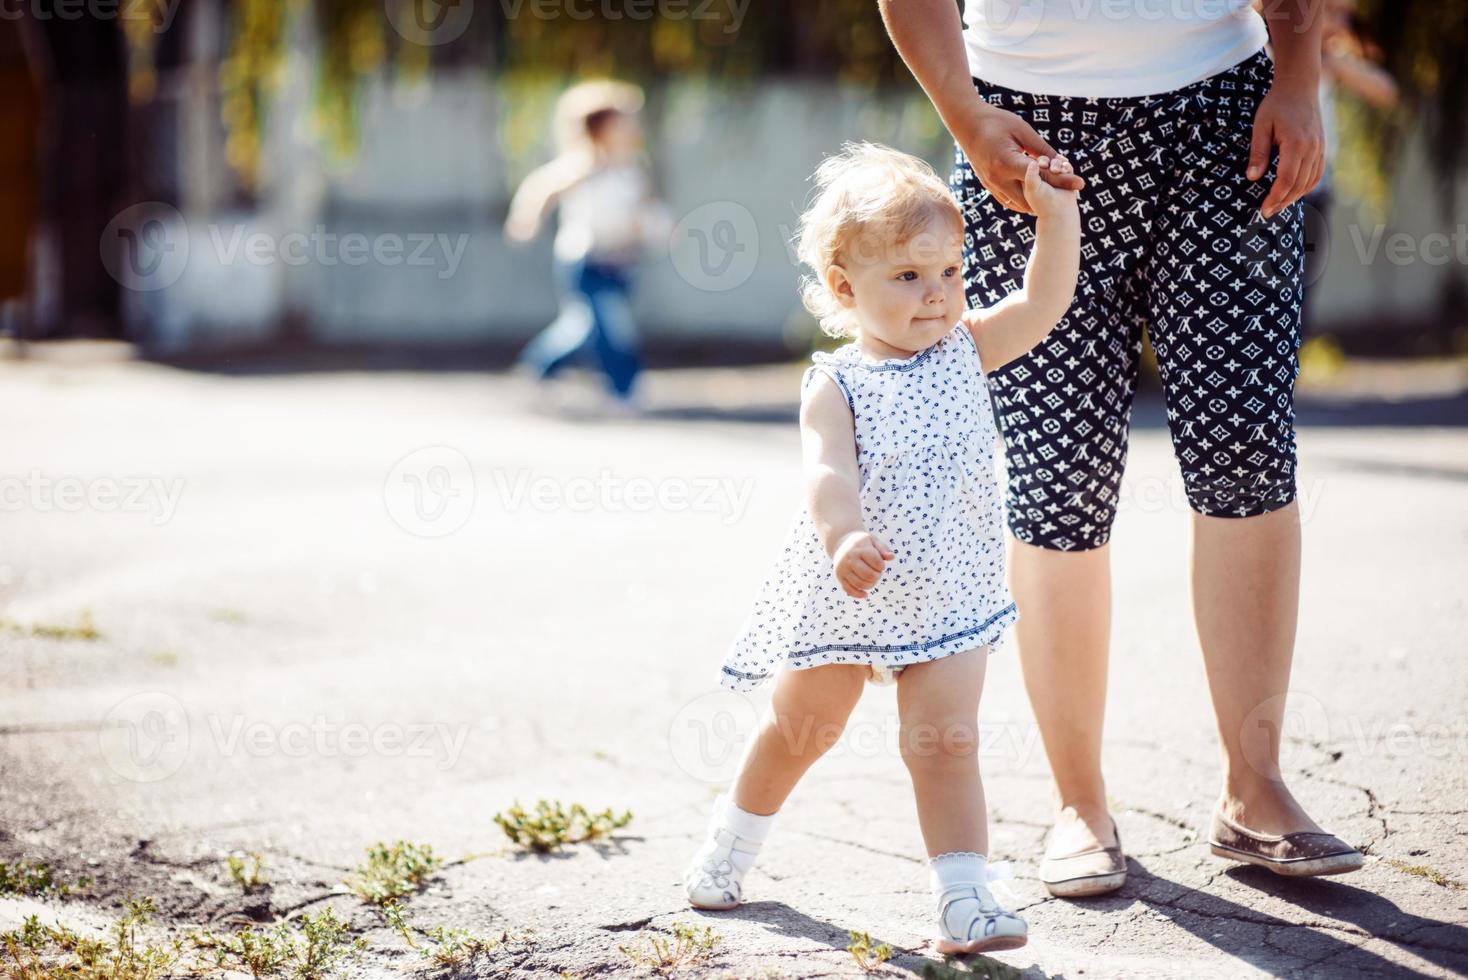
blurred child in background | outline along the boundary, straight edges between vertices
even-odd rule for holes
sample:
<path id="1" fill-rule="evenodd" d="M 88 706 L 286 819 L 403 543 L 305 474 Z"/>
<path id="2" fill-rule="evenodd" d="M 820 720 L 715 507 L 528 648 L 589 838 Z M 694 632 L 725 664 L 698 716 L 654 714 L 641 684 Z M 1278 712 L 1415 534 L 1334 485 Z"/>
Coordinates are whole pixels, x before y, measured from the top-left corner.
<path id="1" fill-rule="evenodd" d="M 558 210 L 558 226 L 554 241 L 557 286 L 561 294 L 561 314 L 526 346 L 519 358 L 520 367 L 544 383 L 573 361 L 590 359 L 602 370 L 617 408 L 633 408 L 640 365 L 637 333 L 629 302 L 635 267 L 646 243 L 666 238 L 670 225 L 665 208 L 656 198 L 644 152 L 640 113 L 644 98 L 641 88 L 624 82 L 593 80 L 573 86 L 560 96 L 555 109 L 556 158 L 529 173 L 513 197 L 505 226 L 506 237 L 521 244 L 536 237 L 548 212 Z"/>

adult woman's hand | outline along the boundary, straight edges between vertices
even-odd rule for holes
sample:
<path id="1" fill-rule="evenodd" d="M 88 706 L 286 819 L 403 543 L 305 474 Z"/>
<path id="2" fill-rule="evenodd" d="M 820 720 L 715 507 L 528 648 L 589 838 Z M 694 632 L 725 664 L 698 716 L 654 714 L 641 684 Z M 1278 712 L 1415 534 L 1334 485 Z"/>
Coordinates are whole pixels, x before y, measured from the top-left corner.
<path id="1" fill-rule="evenodd" d="M 1035 213 L 1027 202 L 1023 190 L 1024 177 L 1030 158 L 1051 158 L 1059 154 L 1024 120 L 1014 113 L 977 101 L 966 125 L 956 128 L 954 135 L 973 168 L 977 178 L 999 203 L 1012 210 L 1030 214 Z M 1085 180 L 1074 173 L 1055 173 L 1042 166 L 1041 178 L 1053 186 L 1069 191 L 1084 188 Z"/>
<path id="2" fill-rule="evenodd" d="M 1272 148 L 1279 146 L 1279 159 L 1274 181 L 1260 209 L 1264 218 L 1271 218 L 1315 187 L 1323 171 L 1324 157 L 1324 138 L 1317 88 L 1312 85 L 1282 84 L 1278 79 L 1256 109 L 1247 175 L 1249 181 L 1258 180 L 1267 169 Z"/>

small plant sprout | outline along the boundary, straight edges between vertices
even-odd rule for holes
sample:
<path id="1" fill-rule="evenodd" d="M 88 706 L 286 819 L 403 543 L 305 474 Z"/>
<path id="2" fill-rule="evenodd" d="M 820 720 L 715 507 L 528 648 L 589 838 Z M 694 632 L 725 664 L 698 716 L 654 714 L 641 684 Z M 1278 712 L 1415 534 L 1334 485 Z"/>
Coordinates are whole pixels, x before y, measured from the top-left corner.
<path id="1" fill-rule="evenodd" d="M 421 889 L 426 881 L 444 862 L 433 854 L 431 846 L 414 844 L 400 840 L 392 844 L 380 842 L 368 849 L 368 858 L 345 883 L 350 890 L 364 901 L 374 905 L 382 905 L 410 895 Z"/>
<path id="2" fill-rule="evenodd" d="M 96 628 L 93 622 L 90 610 L 84 609 L 74 624 L 42 623 L 27 626 L 10 620 L 0 619 L 0 628 L 21 634 L 45 639 L 95 641 L 102 638 L 102 634 Z"/>
<path id="3" fill-rule="evenodd" d="M 436 967 L 457 970 L 498 945 L 501 940 L 483 937 L 468 930 L 440 925 L 428 928 L 426 935 L 431 945 L 418 948 L 421 955 L 430 960 Z"/>
<path id="4" fill-rule="evenodd" d="M 1414 864 L 1388 858 L 1387 863 L 1401 871 L 1407 874 L 1422 878 L 1440 887 L 1461 889 L 1465 887 L 1438 869 L 1426 865 Z"/>
<path id="5" fill-rule="evenodd" d="M 705 964 L 712 958 L 714 947 L 723 940 L 710 926 L 700 930 L 693 926 L 674 922 L 671 927 L 673 935 L 672 939 L 645 931 L 639 932 L 636 943 L 630 946 L 618 944 L 618 949 L 631 960 L 639 973 L 644 967 L 662 975 L 670 975 L 683 968 L 698 964 Z"/>
<path id="6" fill-rule="evenodd" d="M 367 947 L 364 939 L 351 940 L 347 926 L 328 908 L 314 915 L 306 914 L 291 922 L 282 922 L 266 929 L 244 929 L 223 935 L 205 933 L 194 939 L 201 948 L 212 950 L 219 968 L 240 968 L 257 978 L 286 976 L 296 980 L 320 980 L 349 958 L 360 954 Z"/>
<path id="7" fill-rule="evenodd" d="M 33 864 L 0 862 L 0 896 L 64 896 L 72 890 L 73 886 L 57 880 L 49 865 L 38 863 Z"/>
<path id="8" fill-rule="evenodd" d="M 64 925 L 46 925 L 33 915 L 26 918 L 21 929 L 0 934 L 0 968 L 10 980 L 49 980 L 62 977 L 72 980 L 151 980 L 172 975 L 182 956 L 182 943 L 177 939 L 161 946 L 139 941 L 138 931 L 150 921 L 155 911 L 152 899 L 124 901 L 124 914 L 108 931 L 108 938 L 81 935 Z"/>
<path id="9" fill-rule="evenodd" d="M 417 948 L 417 944 L 413 937 L 411 928 L 405 920 L 403 908 L 396 899 L 390 899 L 379 905 L 379 910 L 386 923 L 401 935 L 411 948 Z"/>
<path id="10" fill-rule="evenodd" d="M 565 845 L 606 837 L 614 830 L 627 825 L 633 817 L 629 809 L 619 816 L 614 815 L 610 808 L 596 814 L 590 814 L 582 804 L 571 804 L 569 810 L 559 801 L 549 802 L 541 798 L 537 803 L 534 813 L 528 813 L 516 802 L 506 812 L 494 814 L 493 820 L 515 844 L 542 853 L 553 851 Z"/>
<path id="11" fill-rule="evenodd" d="M 847 948 L 853 957 L 858 967 L 866 973 L 878 968 L 892 958 L 892 949 L 887 943 L 875 944 L 868 933 L 855 930 L 849 930 L 851 942 Z"/>
<path id="12" fill-rule="evenodd" d="M 508 930 L 499 938 L 486 938 L 465 929 L 437 925 L 421 931 L 426 943 L 419 943 L 414 937 L 414 929 L 406 921 L 403 908 L 396 900 L 390 900 L 379 908 L 388 925 L 403 937 L 407 944 L 436 967 L 456 970 L 510 938 Z"/>
<path id="13" fill-rule="evenodd" d="M 229 875 L 242 889 L 247 894 L 269 884 L 268 880 L 264 873 L 264 860 L 258 852 L 249 852 L 249 854 L 234 853 L 227 857 L 227 867 Z"/>

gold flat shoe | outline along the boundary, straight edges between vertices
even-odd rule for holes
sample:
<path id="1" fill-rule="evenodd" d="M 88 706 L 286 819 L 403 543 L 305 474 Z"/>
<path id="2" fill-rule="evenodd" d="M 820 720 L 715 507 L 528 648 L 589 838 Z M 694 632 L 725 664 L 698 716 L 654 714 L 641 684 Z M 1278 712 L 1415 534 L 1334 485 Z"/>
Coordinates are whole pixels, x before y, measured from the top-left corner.
<path id="1" fill-rule="evenodd" d="M 1116 844 L 1109 847 L 1098 846 L 1071 854 L 1056 856 L 1046 855 L 1039 865 L 1039 877 L 1051 894 L 1057 897 L 1074 898 L 1101 895 L 1115 891 L 1125 884 L 1127 873 L 1125 858 L 1121 848 L 1119 833 L 1113 818 L 1111 822 Z"/>

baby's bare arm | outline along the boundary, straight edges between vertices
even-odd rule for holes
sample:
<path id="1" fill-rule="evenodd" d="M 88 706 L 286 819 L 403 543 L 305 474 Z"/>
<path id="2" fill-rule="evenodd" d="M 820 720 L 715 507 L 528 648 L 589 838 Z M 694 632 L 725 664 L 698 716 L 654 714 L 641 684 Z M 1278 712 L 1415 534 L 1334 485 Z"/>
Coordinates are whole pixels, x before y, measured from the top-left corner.
<path id="1" fill-rule="evenodd" d="M 560 195 L 585 176 L 587 169 L 586 161 L 572 156 L 561 156 L 531 171 L 522 182 L 512 198 L 504 228 L 507 237 L 516 242 L 528 242 L 538 234 L 548 212 Z"/>
<path id="2" fill-rule="evenodd" d="M 849 407 L 836 383 L 825 373 L 817 371 L 802 400 L 800 419 L 806 486 L 807 507 L 825 552 L 832 558 L 834 573 L 846 594 L 865 599 L 869 589 L 877 583 L 887 561 L 895 557 L 885 544 L 865 529 L 860 508 L 860 479 L 856 456 L 854 421 Z"/>
<path id="3" fill-rule="evenodd" d="M 1080 222 L 1075 192 L 1054 188 L 1039 181 L 1037 164 L 1031 162 L 1026 179 L 1026 195 L 1037 208 L 1035 244 L 1026 267 L 1023 286 L 991 307 L 967 311 L 963 318 L 972 333 L 986 371 L 993 370 L 1022 355 L 1041 342 L 1067 310 L 1074 295 L 1079 269 Z"/>
<path id="4" fill-rule="evenodd" d="M 857 467 L 853 416 L 840 390 L 828 375 L 818 371 L 802 401 L 800 417 L 807 506 L 827 554 L 831 556 L 842 538 L 853 531 L 864 530 L 859 504 L 859 472 Z"/>

